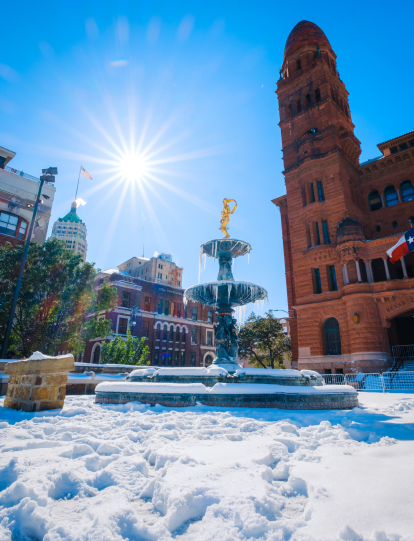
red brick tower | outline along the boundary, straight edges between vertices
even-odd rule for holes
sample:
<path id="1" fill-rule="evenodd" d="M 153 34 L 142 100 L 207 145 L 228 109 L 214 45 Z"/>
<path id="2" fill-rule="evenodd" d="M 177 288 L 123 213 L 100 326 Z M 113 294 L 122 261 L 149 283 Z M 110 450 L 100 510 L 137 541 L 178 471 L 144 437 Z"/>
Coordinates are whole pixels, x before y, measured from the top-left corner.
<path id="1" fill-rule="evenodd" d="M 286 195 L 273 200 L 281 211 L 293 359 L 302 368 L 322 369 L 326 356 L 335 355 L 336 363 L 343 367 L 357 355 L 360 359 L 369 361 L 372 370 L 379 359 L 390 358 L 387 334 L 381 323 L 375 300 L 359 294 L 346 296 L 346 286 L 371 281 L 369 272 L 363 263 L 366 237 L 361 223 L 366 223 L 366 210 L 362 202 L 362 191 L 358 172 L 359 166 L 360 142 L 355 136 L 348 101 L 348 92 L 337 71 L 335 54 L 327 38 L 321 29 L 311 22 L 303 21 L 296 25 L 287 39 L 281 73 L 276 92 L 279 104 Z M 354 324 L 353 317 L 356 312 L 366 314 L 363 326 Z"/>

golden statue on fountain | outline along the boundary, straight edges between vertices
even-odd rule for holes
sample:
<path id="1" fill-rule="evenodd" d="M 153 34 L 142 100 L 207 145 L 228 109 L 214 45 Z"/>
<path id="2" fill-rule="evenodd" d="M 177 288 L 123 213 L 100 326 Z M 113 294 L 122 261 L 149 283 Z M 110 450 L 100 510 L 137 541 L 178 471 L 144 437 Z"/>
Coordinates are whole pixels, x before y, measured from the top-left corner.
<path id="1" fill-rule="evenodd" d="M 227 226 L 229 222 L 229 216 L 234 213 L 237 207 L 237 203 L 236 201 L 232 199 L 228 199 L 224 198 L 223 201 L 223 208 L 221 214 L 221 219 L 220 221 L 221 225 L 219 229 L 225 236 L 226 238 L 230 238 L 230 234 L 229 236 L 227 229 Z M 233 208 L 234 209 L 230 209 L 229 203 L 233 202 L 236 203 L 235 204 Z"/>

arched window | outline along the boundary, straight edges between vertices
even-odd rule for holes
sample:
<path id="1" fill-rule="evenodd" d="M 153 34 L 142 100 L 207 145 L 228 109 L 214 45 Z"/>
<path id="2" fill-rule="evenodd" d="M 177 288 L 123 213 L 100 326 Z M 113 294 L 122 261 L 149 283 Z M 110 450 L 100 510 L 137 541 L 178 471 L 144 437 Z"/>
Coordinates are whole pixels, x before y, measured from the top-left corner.
<path id="1" fill-rule="evenodd" d="M 204 363 L 205 367 L 210 366 L 212 364 L 213 360 L 212 356 L 209 353 L 205 358 Z"/>
<path id="2" fill-rule="evenodd" d="M 335 93 L 333 90 L 331 92 L 333 101 L 336 102 L 336 98 Z"/>
<path id="3" fill-rule="evenodd" d="M 384 191 L 385 203 L 387 207 L 390 207 L 395 205 L 398 204 L 398 196 L 396 191 L 394 187 L 392 186 L 388 186 Z"/>
<path id="4" fill-rule="evenodd" d="M 305 107 L 307 107 L 307 108 L 311 106 L 311 98 L 309 93 L 308 93 L 305 98 Z"/>
<path id="5" fill-rule="evenodd" d="M 161 338 L 161 325 L 159 324 L 157 324 L 156 339 L 160 340 Z"/>
<path id="6" fill-rule="evenodd" d="M 173 325 L 170 326 L 169 341 L 171 341 L 171 343 L 174 339 L 174 329 Z"/>
<path id="7" fill-rule="evenodd" d="M 320 90 L 318 87 L 315 91 L 315 101 L 316 103 L 320 102 L 321 99 L 321 95 Z"/>
<path id="8" fill-rule="evenodd" d="M 406 180 L 401 183 L 400 188 L 402 199 L 405 203 L 405 201 L 409 201 L 414 199 L 414 189 L 412 183 L 408 180 Z"/>
<path id="9" fill-rule="evenodd" d="M 96 345 L 94 350 L 93 357 L 93 364 L 99 364 L 100 362 L 100 352 L 101 350 L 100 345 Z"/>
<path id="10" fill-rule="evenodd" d="M 341 355 L 341 341 L 338 321 L 334 318 L 328 318 L 324 324 L 324 331 L 326 355 Z"/>
<path id="11" fill-rule="evenodd" d="M 301 100 L 299 100 L 301 99 L 297 100 L 296 105 L 296 109 L 297 113 L 300 113 L 302 109 Z"/>
<path id="12" fill-rule="evenodd" d="M 176 331 L 176 342 L 179 342 L 180 340 L 180 328 L 181 327 L 177 326 Z"/>
<path id="13" fill-rule="evenodd" d="M 19 217 L 9 213 L 5 212 L 0 212 L 0 233 L 9 236 L 21 239 L 24 239 L 26 234 L 27 224 L 26 220 L 20 219 L 20 225 L 19 222 Z"/>
<path id="14" fill-rule="evenodd" d="M 166 341 L 168 336 L 168 329 L 167 325 L 164 325 L 163 330 L 163 340 Z"/>
<path id="15" fill-rule="evenodd" d="M 378 210 L 382 208 L 382 202 L 381 197 L 377 190 L 372 190 L 374 191 L 371 191 L 368 197 L 369 205 L 371 211 L 375 211 Z"/>
<path id="16" fill-rule="evenodd" d="M 286 114 L 287 118 L 290 118 L 292 115 L 292 106 L 293 105 L 289 104 L 286 109 Z"/>
<path id="17" fill-rule="evenodd" d="M 184 326 L 182 329 L 182 343 L 185 343 L 186 341 L 186 330 Z"/>

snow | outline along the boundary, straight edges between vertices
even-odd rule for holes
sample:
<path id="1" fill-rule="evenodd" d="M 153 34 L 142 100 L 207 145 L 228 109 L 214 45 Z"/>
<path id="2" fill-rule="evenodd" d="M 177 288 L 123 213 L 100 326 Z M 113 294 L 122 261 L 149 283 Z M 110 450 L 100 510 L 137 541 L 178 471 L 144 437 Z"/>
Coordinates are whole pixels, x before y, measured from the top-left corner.
<path id="1" fill-rule="evenodd" d="M 200 394 L 292 394 L 321 395 L 335 393 L 340 393 L 357 394 L 357 392 L 352 386 L 344 385 L 314 386 L 293 386 L 270 384 L 240 383 L 216 383 L 213 387 L 208 387 L 200 383 L 174 383 L 142 382 L 103 382 L 96 386 L 96 392 L 108 392 L 129 393 L 133 392 L 140 393 L 155 393 Z"/>
<path id="2" fill-rule="evenodd" d="M 414 539 L 414 478 L 412 457 L 414 452 L 414 396 L 409 394 L 359 393 L 360 407 L 345 411 L 293 411 L 213 408 L 200 406 L 185 408 L 151 407 L 136 403 L 117 406 L 95 405 L 93 396 L 68 396 L 63 410 L 34 413 L 17 412 L 0 406 L 0 541 L 173 541 L 248 541 L 409 541 Z"/>
<path id="3" fill-rule="evenodd" d="M 241 374 L 256 376 L 256 375 L 268 377 L 301 377 L 303 373 L 310 371 L 300 371 L 293 369 L 274 369 L 252 368 L 241 368 L 236 371 L 236 375 L 243 375 Z"/>
<path id="4" fill-rule="evenodd" d="M 216 376 L 221 375 L 228 376 L 228 371 L 223 368 L 219 366 L 212 365 L 208 367 L 183 367 L 165 368 L 161 368 L 156 372 L 160 376 L 212 376 Z"/>
<path id="5" fill-rule="evenodd" d="M 137 369 L 133 371 L 128 375 L 131 377 L 145 377 L 152 376 L 156 371 L 156 369 L 152 367 L 149 367 L 145 369 Z"/>
<path id="6" fill-rule="evenodd" d="M 34 352 L 27 360 L 41 360 L 53 358 L 62 358 L 73 357 L 73 355 L 72 354 L 68 354 L 57 356 L 49 356 L 42 353 L 38 351 Z"/>

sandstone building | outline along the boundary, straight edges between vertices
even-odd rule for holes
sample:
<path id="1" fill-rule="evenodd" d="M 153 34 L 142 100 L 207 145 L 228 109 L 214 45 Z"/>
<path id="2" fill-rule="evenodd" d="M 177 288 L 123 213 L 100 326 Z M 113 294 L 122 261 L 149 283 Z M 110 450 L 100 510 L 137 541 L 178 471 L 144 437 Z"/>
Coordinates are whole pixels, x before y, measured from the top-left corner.
<path id="1" fill-rule="evenodd" d="M 414 251 L 394 265 L 389 262 L 386 252 L 410 227 L 409 220 L 414 218 L 414 131 L 379 144 L 380 157 L 359 164 L 360 142 L 355 135 L 348 100 L 348 92 L 337 70 L 336 56 L 324 32 L 312 22 L 302 21 L 291 32 L 286 43 L 280 79 L 277 84 L 286 194 L 273 200 L 281 212 L 282 228 L 289 310 L 289 324 L 292 340 L 293 365 L 329 373 L 382 371 L 391 365 L 393 345 L 414 344 Z"/>
<path id="2" fill-rule="evenodd" d="M 86 226 L 78 215 L 77 212 L 77 204 L 75 200 L 72 204 L 70 212 L 63 217 L 58 219 L 53 226 L 51 237 L 64 242 L 67 250 L 72 251 L 73 253 L 82 257 L 84 262 L 86 260 L 87 250 L 87 230 Z"/>
<path id="3" fill-rule="evenodd" d="M 35 203 L 39 188 L 40 179 L 7 165 L 17 154 L 0 146 L 0 245 L 10 242 L 14 246 L 22 244 L 26 241 Z M 41 244 L 45 241 L 56 189 L 53 184 L 45 182 L 42 191 L 43 196 L 39 205 L 31 240 Z"/>

